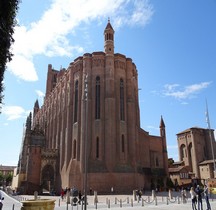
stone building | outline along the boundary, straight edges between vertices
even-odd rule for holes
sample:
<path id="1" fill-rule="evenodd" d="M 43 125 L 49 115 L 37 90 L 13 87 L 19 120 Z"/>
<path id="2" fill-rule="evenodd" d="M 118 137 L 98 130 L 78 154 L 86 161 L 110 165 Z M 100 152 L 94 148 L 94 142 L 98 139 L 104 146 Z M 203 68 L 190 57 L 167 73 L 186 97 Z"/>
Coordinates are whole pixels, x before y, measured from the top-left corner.
<path id="1" fill-rule="evenodd" d="M 59 191 L 63 188 L 75 186 L 79 189 L 84 190 L 85 175 L 87 174 L 87 187 L 100 192 L 109 192 L 112 187 L 116 193 L 130 192 L 134 189 L 146 187 L 146 189 L 158 185 L 165 186 L 168 173 L 168 164 L 165 125 L 162 116 L 160 120 L 160 136 L 152 136 L 140 127 L 140 119 L 138 93 L 138 75 L 136 67 L 131 58 L 119 53 L 114 53 L 114 31 L 109 21 L 104 31 L 104 52 L 86 53 L 70 63 L 68 69 L 54 70 L 49 63 L 48 68 L 46 90 L 44 104 L 40 107 L 38 101 L 35 101 L 33 117 L 29 115 L 26 125 L 26 131 L 23 140 L 23 144 L 18 167 L 20 176 L 19 187 L 27 193 L 37 190 L 44 189 Z"/>
<path id="2" fill-rule="evenodd" d="M 179 151 L 179 157 L 180 161 L 183 161 L 185 166 L 187 166 L 187 167 L 191 174 L 191 178 L 194 179 L 200 179 L 205 180 L 209 178 L 214 178 L 214 172 L 213 174 L 214 168 L 213 160 L 215 156 L 216 158 L 216 144 L 214 136 L 214 130 L 212 129 L 206 129 L 195 127 L 194 127 L 187 129 L 177 134 L 178 147 Z"/>

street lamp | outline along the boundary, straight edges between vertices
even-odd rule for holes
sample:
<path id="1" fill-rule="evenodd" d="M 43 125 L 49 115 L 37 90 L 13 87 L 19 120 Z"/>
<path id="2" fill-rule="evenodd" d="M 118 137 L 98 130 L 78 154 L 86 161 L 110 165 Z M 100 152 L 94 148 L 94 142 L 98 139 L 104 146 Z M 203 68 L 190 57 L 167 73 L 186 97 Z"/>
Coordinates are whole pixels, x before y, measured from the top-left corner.
<path id="1" fill-rule="evenodd" d="M 209 135 L 211 146 L 212 153 L 213 163 L 213 168 L 214 172 L 213 170 L 214 175 L 214 179 L 216 175 L 216 169 L 215 158 L 214 154 L 213 141 L 211 129 L 208 110 L 207 99 L 206 101 L 206 119 L 208 127 Z"/>
<path id="2" fill-rule="evenodd" d="M 88 80 L 88 75 L 85 75 L 84 84 L 84 92 L 85 108 L 85 116 L 86 120 L 85 118 L 86 124 L 85 133 L 84 154 L 84 210 L 88 209 L 87 208 L 87 154 L 88 150 L 87 152 L 88 134 L 88 83 L 87 78 Z"/>

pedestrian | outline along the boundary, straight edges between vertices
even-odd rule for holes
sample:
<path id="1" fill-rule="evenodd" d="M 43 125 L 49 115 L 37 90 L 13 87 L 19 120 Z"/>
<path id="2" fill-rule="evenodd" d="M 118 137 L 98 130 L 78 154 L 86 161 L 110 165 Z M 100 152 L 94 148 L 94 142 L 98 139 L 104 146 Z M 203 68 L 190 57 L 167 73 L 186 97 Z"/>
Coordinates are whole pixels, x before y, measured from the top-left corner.
<path id="1" fill-rule="evenodd" d="M 208 186 L 206 185 L 204 185 L 204 195 L 206 203 L 207 209 L 207 210 L 211 210 L 211 208 L 209 200 L 209 193 Z"/>
<path id="2" fill-rule="evenodd" d="M 203 210 L 202 197 L 202 191 L 199 185 L 197 185 L 195 192 L 196 192 L 198 199 L 198 210 Z"/>
<path id="3" fill-rule="evenodd" d="M 61 191 L 61 195 L 62 201 L 64 198 L 64 193 L 65 195 L 63 187 Z"/>
<path id="4" fill-rule="evenodd" d="M 186 203 L 187 202 L 186 198 L 187 200 L 187 193 L 185 189 L 183 188 L 182 187 L 181 194 L 183 203 Z"/>
<path id="5" fill-rule="evenodd" d="M 81 204 L 82 200 L 82 194 L 80 190 L 78 193 L 78 199 L 79 199 L 78 203 Z"/>
<path id="6" fill-rule="evenodd" d="M 3 198 L 2 194 L 0 190 L 0 210 L 2 210 L 3 205 L 2 201 L 4 200 L 4 196 Z"/>
<path id="7" fill-rule="evenodd" d="M 191 187 L 190 192 L 192 203 L 192 210 L 197 210 L 196 206 L 197 202 L 197 199 L 196 194 L 193 187 Z"/>

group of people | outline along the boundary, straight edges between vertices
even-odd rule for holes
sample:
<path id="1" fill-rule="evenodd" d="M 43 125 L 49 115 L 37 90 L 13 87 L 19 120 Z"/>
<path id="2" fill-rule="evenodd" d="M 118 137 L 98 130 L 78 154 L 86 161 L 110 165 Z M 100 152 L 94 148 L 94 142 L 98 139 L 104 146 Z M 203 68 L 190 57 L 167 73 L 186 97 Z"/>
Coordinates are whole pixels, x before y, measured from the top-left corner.
<path id="1" fill-rule="evenodd" d="M 204 197 L 206 202 L 207 210 L 211 210 L 211 208 L 209 200 L 209 194 L 207 185 L 204 185 L 204 189 L 201 189 L 199 185 L 197 185 L 196 188 L 192 187 L 191 187 L 190 191 L 192 202 L 192 208 L 193 210 L 197 210 L 197 206 L 198 208 L 198 210 L 203 210 L 203 206 L 202 199 L 204 195 Z"/>
<path id="2" fill-rule="evenodd" d="M 72 189 L 68 188 L 63 189 L 62 187 L 61 194 L 62 201 L 64 198 L 67 194 L 68 192 L 69 194 L 69 195 L 77 199 L 74 199 L 74 202 L 78 202 L 79 205 L 83 200 L 84 199 L 82 194 L 80 190 L 78 192 L 78 188 L 77 190 L 74 186 Z"/>

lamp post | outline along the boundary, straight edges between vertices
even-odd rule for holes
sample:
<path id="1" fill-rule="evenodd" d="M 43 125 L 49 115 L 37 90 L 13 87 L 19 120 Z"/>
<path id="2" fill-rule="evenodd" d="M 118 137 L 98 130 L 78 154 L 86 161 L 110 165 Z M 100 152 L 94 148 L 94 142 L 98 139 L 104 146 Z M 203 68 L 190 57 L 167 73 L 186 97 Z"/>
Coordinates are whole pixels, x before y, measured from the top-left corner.
<path id="1" fill-rule="evenodd" d="M 87 81 L 88 77 L 89 76 L 85 75 L 84 84 L 84 92 L 85 108 L 85 114 L 86 120 L 85 118 L 86 123 L 85 134 L 84 153 L 84 210 L 88 209 L 87 208 L 87 155 L 88 149 L 87 151 L 88 144 L 87 146 L 88 140 L 88 83 Z"/>
<path id="2" fill-rule="evenodd" d="M 206 101 L 206 119 L 208 127 L 209 135 L 211 146 L 212 153 L 213 163 L 213 173 L 215 179 L 216 176 L 216 169 L 215 158 L 214 154 L 213 141 L 211 128 L 210 123 L 208 110 L 207 99 Z"/>

